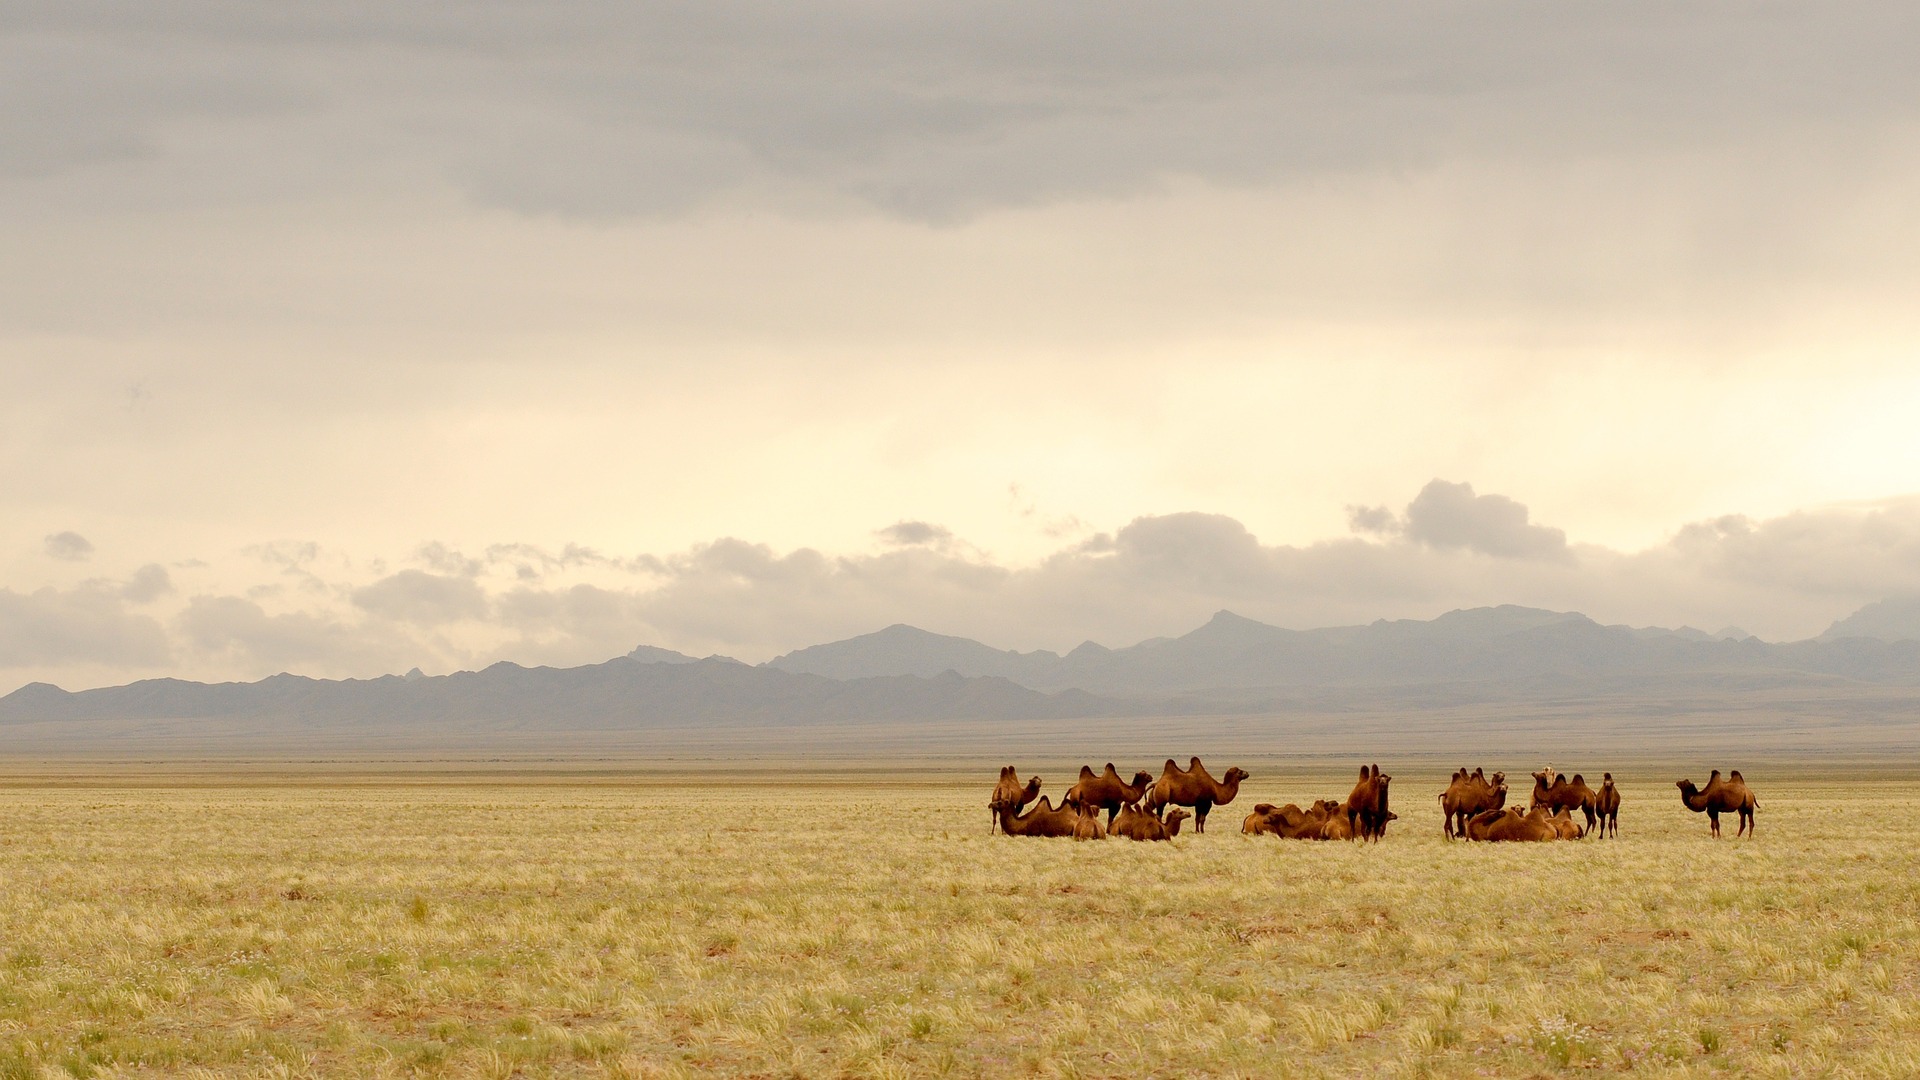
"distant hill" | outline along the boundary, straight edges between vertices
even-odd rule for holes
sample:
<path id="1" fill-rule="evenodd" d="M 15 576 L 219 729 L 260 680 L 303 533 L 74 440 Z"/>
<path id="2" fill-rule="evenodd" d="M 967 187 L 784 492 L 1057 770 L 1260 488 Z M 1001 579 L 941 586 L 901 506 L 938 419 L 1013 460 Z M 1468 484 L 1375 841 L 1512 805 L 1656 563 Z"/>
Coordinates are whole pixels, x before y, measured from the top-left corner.
<path id="1" fill-rule="evenodd" d="M 1920 597 L 1890 597 L 1871 604 L 1836 622 L 1815 640 L 1829 642 L 1847 638 L 1872 638 L 1890 642 L 1920 640 Z"/>
<path id="2" fill-rule="evenodd" d="M 29 684 L 0 700 L 0 724 L 31 721 L 226 718 L 269 719 L 335 728 L 392 726 L 457 730 L 477 725 L 512 725 L 528 729 L 591 730 L 669 725 L 804 724 L 819 722 L 1083 717 L 1112 712 L 1116 706 L 1080 692 L 1046 694 L 997 678 L 891 676 L 840 681 L 715 658 L 681 663 L 641 662 L 622 657 L 597 665 L 561 669 L 498 663 L 481 671 L 422 678 L 388 676 L 370 680 L 320 680 L 282 673 L 257 682 L 209 684 L 164 678 L 72 693 L 44 683 Z"/>
<path id="3" fill-rule="evenodd" d="M 1830 678 L 1920 684 L 1920 644 L 1850 636 L 1775 645 L 1744 636 L 1711 636 L 1697 630 L 1604 626 L 1579 613 L 1503 606 L 1453 611 L 1431 620 L 1383 620 L 1365 625 L 1298 631 L 1275 627 L 1223 611 L 1187 635 L 1112 650 L 1089 642 L 1067 654 L 1002 652 L 972 640 L 933 634 L 903 626 L 790 654 L 771 663 L 846 678 L 956 670 L 964 674 L 993 673 L 1040 690 L 1080 689 L 1098 695 L 1188 697 L 1222 691 L 1242 708 L 1252 701 L 1243 690 L 1368 689 L 1474 684 L 1496 699 L 1529 692 L 1618 690 L 1649 679 L 1717 684 L 1731 677 L 1750 685 L 1783 685 Z"/>
<path id="4" fill-rule="evenodd" d="M 966 677 L 995 676 L 1023 683 L 1041 681 L 1058 666 L 1061 658 L 1053 652 L 1022 653 L 995 649 L 971 639 L 942 635 L 897 623 L 880 631 L 848 639 L 801 649 L 770 660 L 766 666 L 785 671 L 843 679 L 890 675 L 934 676 L 949 670 Z"/>
<path id="5" fill-rule="evenodd" d="M 1223 611 L 1185 635 L 1114 649 L 1088 642 L 1066 654 L 1008 651 L 903 625 L 793 652 L 757 667 L 719 656 L 698 659 L 649 645 L 601 664 L 562 669 L 498 663 L 481 671 L 429 677 L 416 671 L 368 680 L 326 680 L 283 674 L 246 684 L 157 679 L 74 693 L 36 682 L 0 699 L 0 729 L 13 725 L 5 745 L 85 749 L 118 739 L 199 739 L 218 746 L 229 732 L 265 747 L 300 738 L 348 746 L 375 743 L 454 747 L 508 734 L 540 747 L 568 745 L 565 733 L 646 740 L 671 730 L 688 746 L 726 739 L 750 748 L 835 727 L 910 742 L 942 724 L 1013 721 L 1056 721 L 1051 730 L 1106 730 L 1086 720 L 1165 717 L 1181 732 L 1217 730 L 1260 717 L 1278 746 L 1287 742 L 1293 717 L 1334 731 L 1361 715 L 1398 732 L 1425 725 L 1432 739 L 1496 732 L 1510 723 L 1567 716 L 1570 732 L 1597 714 L 1635 718 L 1636 731 L 1672 732 L 1676 717 L 1712 714 L 1697 730 L 1727 735 L 1794 715 L 1812 724 L 1855 723 L 1868 739 L 1904 738 L 1920 711 L 1920 640 L 1883 640 L 1907 610 L 1891 602 L 1842 621 L 1818 640 L 1771 644 L 1738 634 L 1601 625 L 1582 614 L 1509 606 L 1454 611 L 1430 620 L 1401 620 L 1301 631 L 1276 627 Z M 994 746 L 1014 737 L 1012 729 L 996 728 Z"/>

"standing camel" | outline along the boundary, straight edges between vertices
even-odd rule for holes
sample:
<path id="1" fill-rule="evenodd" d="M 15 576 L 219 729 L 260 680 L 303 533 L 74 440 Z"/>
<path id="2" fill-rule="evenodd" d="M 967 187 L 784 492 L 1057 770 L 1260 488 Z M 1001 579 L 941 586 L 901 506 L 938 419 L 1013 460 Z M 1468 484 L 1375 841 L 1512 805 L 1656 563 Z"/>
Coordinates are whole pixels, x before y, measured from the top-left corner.
<path id="1" fill-rule="evenodd" d="M 1358 782 L 1348 798 L 1345 809 L 1352 835 L 1356 839 L 1376 841 L 1383 836 L 1388 819 L 1388 786 L 1393 778 L 1382 773 L 1376 763 L 1369 767 L 1361 766 Z"/>
<path id="2" fill-rule="evenodd" d="M 1735 836 L 1753 835 L 1758 802 L 1738 770 L 1732 771 L 1730 778 L 1724 781 L 1716 768 L 1712 773 L 1705 789 L 1696 789 L 1690 780 L 1681 780 L 1676 783 L 1687 809 L 1697 812 L 1705 811 L 1709 815 L 1712 837 L 1721 837 L 1719 817 L 1722 812 L 1736 812 L 1739 817 L 1739 827 Z"/>
<path id="3" fill-rule="evenodd" d="M 1130 784 L 1121 780 L 1113 764 L 1108 762 L 1102 774 L 1095 775 L 1090 767 L 1083 765 L 1077 781 L 1068 791 L 1065 799 L 1091 808 L 1107 810 L 1107 824 L 1110 825 L 1124 804 L 1137 802 L 1144 796 L 1155 780 L 1149 772 L 1137 771 Z"/>
<path id="4" fill-rule="evenodd" d="M 1465 837 L 1467 821 L 1482 812 L 1504 808 L 1508 792 L 1503 772 L 1496 772 L 1490 781 L 1486 779 L 1481 768 L 1475 768 L 1470 775 L 1463 767 L 1454 774 L 1448 789 L 1439 796 L 1443 817 L 1443 836 L 1449 839 Z"/>
<path id="5" fill-rule="evenodd" d="M 1586 828 L 1591 829 L 1595 821 L 1594 802 L 1596 795 L 1580 774 L 1575 774 L 1570 781 L 1554 772 L 1550 766 L 1545 770 L 1533 774 L 1536 781 L 1531 797 L 1530 808 L 1543 807 L 1550 813 L 1560 809 L 1580 809 L 1586 817 Z"/>
<path id="6" fill-rule="evenodd" d="M 1599 836 L 1603 838 L 1610 836 L 1617 838 L 1617 818 L 1621 797 L 1610 772 L 1603 774 L 1603 786 L 1595 796 L 1594 808 L 1599 824 Z"/>
<path id="7" fill-rule="evenodd" d="M 1168 804 L 1194 807 L 1195 832 L 1204 833 L 1206 819 L 1212 806 L 1229 804 L 1237 794 L 1241 782 L 1251 775 L 1237 766 L 1228 770 L 1223 781 L 1214 781 L 1197 756 L 1190 759 L 1189 769 L 1181 770 L 1172 758 L 1165 762 L 1162 774 L 1149 791 L 1145 805 L 1146 811 L 1158 817 Z"/>

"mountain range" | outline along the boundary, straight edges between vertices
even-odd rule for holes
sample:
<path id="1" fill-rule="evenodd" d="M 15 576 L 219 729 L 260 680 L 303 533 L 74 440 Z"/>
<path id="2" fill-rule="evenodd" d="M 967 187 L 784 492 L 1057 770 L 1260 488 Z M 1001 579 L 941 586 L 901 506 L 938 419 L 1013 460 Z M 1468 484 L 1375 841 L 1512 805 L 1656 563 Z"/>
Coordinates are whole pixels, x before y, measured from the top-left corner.
<path id="1" fill-rule="evenodd" d="M 1072 721 L 1103 717 L 1192 717 L 1435 709 L 1465 705 L 1644 699 L 1725 701 L 1729 695 L 1790 692 L 1807 698 L 1865 688 L 1882 699 L 1910 703 L 1920 696 L 1920 633 L 1888 640 L 1920 612 L 1913 603 L 1890 601 L 1863 609 L 1813 640 L 1774 644 L 1738 634 L 1602 625 L 1581 614 L 1510 606 L 1453 611 L 1439 617 L 1296 632 L 1222 611 L 1188 634 L 1112 649 L 1088 642 L 1067 653 L 1009 651 L 904 625 L 794 651 L 757 666 L 717 656 L 700 659 L 649 645 L 600 664 L 569 668 L 525 667 L 502 661 L 481 671 L 326 681 L 283 673 L 256 682 L 210 684 L 163 678 L 76 692 L 34 682 L 0 699 L 0 727 L 102 721 L 240 721 L 341 735 L 401 732 L 431 741 L 435 734 L 476 730 L 598 732 L 666 729 L 750 730 L 812 725 L 1031 720 Z"/>

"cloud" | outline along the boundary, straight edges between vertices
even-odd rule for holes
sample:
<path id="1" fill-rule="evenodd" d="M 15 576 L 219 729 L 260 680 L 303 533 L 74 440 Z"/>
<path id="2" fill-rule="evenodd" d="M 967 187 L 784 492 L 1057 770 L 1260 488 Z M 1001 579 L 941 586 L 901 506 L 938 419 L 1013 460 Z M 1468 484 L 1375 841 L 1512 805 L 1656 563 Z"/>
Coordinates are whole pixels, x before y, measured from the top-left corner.
<path id="1" fill-rule="evenodd" d="M 1432 480 L 1407 507 L 1403 529 L 1408 538 L 1442 550 L 1461 548 L 1501 558 L 1560 559 L 1571 557 L 1563 530 L 1531 524 L 1526 506 L 1499 494 L 1475 495 L 1471 484 Z"/>
<path id="2" fill-rule="evenodd" d="M 564 548 L 543 573 L 577 575 L 551 584 L 524 580 L 514 568 L 540 550 L 497 544 L 489 560 L 445 552 L 434 557 L 471 575 L 405 569 L 348 590 L 193 595 L 168 615 L 135 614 L 129 606 L 166 604 L 173 584 L 157 564 L 68 590 L 0 591 L 0 664 L 18 677 L 79 670 L 96 683 L 113 671 L 248 679 L 283 669 L 335 676 L 483 665 L 496 659 L 555 664 L 595 663 L 644 643 L 758 661 L 789 649 L 906 622 L 1007 647 L 1067 649 L 1088 637 L 1112 646 L 1185 631 L 1223 607 L 1276 624 L 1300 628 L 1433 616 L 1453 608 L 1509 603 L 1585 612 L 1601 621 L 1646 625 L 1743 626 L 1770 640 L 1809 638 L 1839 618 L 1882 597 L 1920 595 L 1920 496 L 1858 506 L 1813 508 L 1768 518 L 1722 516 L 1681 525 L 1663 542 L 1633 553 L 1568 543 L 1562 531 L 1536 522 L 1518 500 L 1438 479 L 1422 488 L 1399 515 L 1377 507 L 1350 511 L 1362 535 L 1297 545 L 1266 543 L 1232 516 L 1194 512 L 1145 515 L 1025 565 L 1007 565 L 923 522 L 903 521 L 890 529 L 909 542 L 845 556 L 725 538 L 674 553 L 615 558 Z"/>
<path id="3" fill-rule="evenodd" d="M 937 546 L 952 541 L 953 535 L 949 529 L 921 521 L 908 521 L 904 520 L 876 531 L 876 535 L 888 546 Z"/>
<path id="4" fill-rule="evenodd" d="M 95 549 L 93 544 L 83 536 L 73 531 L 64 531 L 44 537 L 44 550 L 49 557 L 64 561 L 84 561 L 92 555 Z"/>
<path id="5" fill-rule="evenodd" d="M 1343 5 L 968 4 L 798 6 L 762 2 L 675 6 L 580 3 L 558 8 L 398 9 L 334 2 L 291 15 L 216 3 L 147 7 L 13 4 L 0 43 L 15 106 L 0 116 L 0 171 L 49 176 L 178 152 L 174 133 L 188 127 L 256 151 L 235 172 L 278 171 L 285 187 L 353 171 L 391 174 L 422 160 L 479 201 L 527 212 L 587 216 L 675 212 L 742 191 L 812 190 L 920 220 L 948 220 L 987 208 L 1146 190 L 1188 176 L 1236 186 L 1367 169 L 1404 171 L 1454 153 L 1496 158 L 1672 152 L 1739 141 L 1790 116 L 1814 139 L 1851 124 L 1911 120 L 1920 82 L 1894 42 L 1908 39 L 1898 3 L 1852 3 L 1745 18 L 1705 8 L 1625 9 L 1593 1 L 1553 6 L 1374 3 Z"/>
<path id="6" fill-rule="evenodd" d="M 456 577 L 415 570 L 404 570 L 352 591 L 351 600 L 356 607 L 373 614 L 398 621 L 422 625 L 431 625 L 483 618 L 488 612 L 488 598 L 480 586 L 469 577 Z"/>
<path id="7" fill-rule="evenodd" d="M 12 669 L 80 665 L 99 665 L 122 669 L 165 664 L 175 656 L 168 636 L 155 618 L 129 612 L 120 590 L 91 584 L 70 590 L 45 588 L 24 594 L 0 588 L 0 668 Z"/>
<path id="8" fill-rule="evenodd" d="M 253 678 L 283 670 L 306 674 L 371 676 L 389 672 L 403 657 L 429 658 L 435 651 L 430 646 L 380 626 L 347 622 L 326 611 L 269 612 L 251 600 L 228 596 L 193 597 L 175 622 L 175 636 L 201 667 L 210 666 Z"/>
<path id="9" fill-rule="evenodd" d="M 136 570 L 132 578 L 121 587 L 120 594 L 127 601 L 137 604 L 148 604 L 174 591 L 170 576 L 165 568 L 157 564 L 148 564 Z"/>

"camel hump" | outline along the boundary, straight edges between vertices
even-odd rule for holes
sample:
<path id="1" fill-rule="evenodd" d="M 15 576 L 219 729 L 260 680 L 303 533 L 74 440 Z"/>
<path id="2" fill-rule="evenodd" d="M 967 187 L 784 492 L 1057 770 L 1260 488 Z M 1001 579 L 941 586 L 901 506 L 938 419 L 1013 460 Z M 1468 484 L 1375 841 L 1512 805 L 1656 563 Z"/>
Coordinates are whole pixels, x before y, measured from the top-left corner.
<path id="1" fill-rule="evenodd" d="M 1201 759 L 1196 756 L 1190 757 L 1189 771 L 1198 771 L 1202 766 Z"/>
<path id="2" fill-rule="evenodd" d="M 1610 772 L 1605 772 L 1603 775 L 1603 782 L 1610 783 L 1613 779 Z"/>
<path id="3" fill-rule="evenodd" d="M 1585 783 L 1583 776 L 1577 772 L 1572 778 L 1572 784 L 1576 785 L 1580 785 Z"/>
<path id="4" fill-rule="evenodd" d="M 1165 761 L 1164 770 L 1169 771 L 1178 771 L 1178 767 L 1177 763 L 1174 759 L 1170 758 Z"/>
<path id="5" fill-rule="evenodd" d="M 1733 770 L 1730 775 L 1732 780 L 1743 782 L 1743 778 L 1739 770 Z"/>
<path id="6" fill-rule="evenodd" d="M 1090 766 L 1083 765 L 1079 773 L 1080 779 L 1089 779 L 1093 778 L 1094 774 Z"/>

